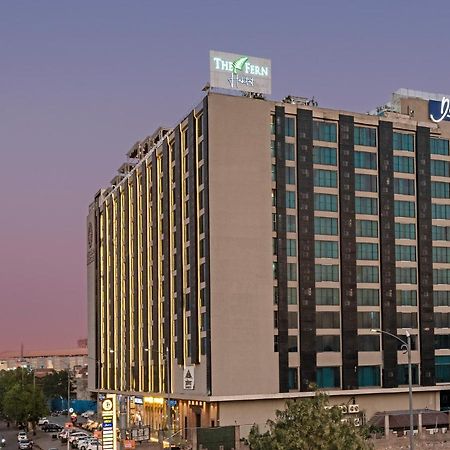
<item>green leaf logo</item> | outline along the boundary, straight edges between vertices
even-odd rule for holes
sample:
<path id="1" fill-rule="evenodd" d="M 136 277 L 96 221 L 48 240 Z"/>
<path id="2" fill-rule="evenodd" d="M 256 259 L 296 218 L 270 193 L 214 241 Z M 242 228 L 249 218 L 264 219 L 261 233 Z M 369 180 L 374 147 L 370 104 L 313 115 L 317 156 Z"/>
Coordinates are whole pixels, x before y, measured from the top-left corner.
<path id="1" fill-rule="evenodd" d="M 248 57 L 244 57 L 246 56 L 239 58 L 232 63 L 233 69 L 233 73 L 236 74 L 237 74 L 238 71 L 242 71 L 245 64 L 248 60 Z"/>

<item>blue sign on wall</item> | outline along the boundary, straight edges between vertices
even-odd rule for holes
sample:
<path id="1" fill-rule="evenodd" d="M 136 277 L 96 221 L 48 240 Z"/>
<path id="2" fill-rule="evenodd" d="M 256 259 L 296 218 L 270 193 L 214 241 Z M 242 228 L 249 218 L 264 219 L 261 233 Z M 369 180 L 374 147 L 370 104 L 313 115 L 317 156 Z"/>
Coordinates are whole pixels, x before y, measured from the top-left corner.
<path id="1" fill-rule="evenodd" d="M 441 101 L 429 100 L 429 117 L 433 122 L 450 121 L 450 99 L 444 96 Z"/>

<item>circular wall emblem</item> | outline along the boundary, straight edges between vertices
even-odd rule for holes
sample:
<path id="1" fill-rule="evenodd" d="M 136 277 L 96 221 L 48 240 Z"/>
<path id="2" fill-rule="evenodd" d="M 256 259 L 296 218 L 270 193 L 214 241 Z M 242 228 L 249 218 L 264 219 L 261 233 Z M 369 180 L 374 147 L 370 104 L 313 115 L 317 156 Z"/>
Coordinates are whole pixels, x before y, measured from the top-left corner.
<path id="1" fill-rule="evenodd" d="M 91 248 L 93 244 L 93 227 L 91 222 L 89 222 L 88 227 L 88 244 L 89 248 Z"/>
<path id="2" fill-rule="evenodd" d="M 105 399 L 102 404 L 102 407 L 103 411 L 111 411 L 113 408 L 113 402 L 109 399 Z"/>

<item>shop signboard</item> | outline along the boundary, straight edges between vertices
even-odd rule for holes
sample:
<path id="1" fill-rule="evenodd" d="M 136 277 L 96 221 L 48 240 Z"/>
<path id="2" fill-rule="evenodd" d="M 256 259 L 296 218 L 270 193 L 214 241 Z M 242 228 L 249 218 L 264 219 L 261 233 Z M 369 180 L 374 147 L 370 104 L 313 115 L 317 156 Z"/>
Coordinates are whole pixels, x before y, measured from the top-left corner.
<path id="1" fill-rule="evenodd" d="M 117 445 L 116 440 L 116 398 L 114 394 L 109 394 L 102 402 L 102 443 L 103 450 L 116 450 Z"/>

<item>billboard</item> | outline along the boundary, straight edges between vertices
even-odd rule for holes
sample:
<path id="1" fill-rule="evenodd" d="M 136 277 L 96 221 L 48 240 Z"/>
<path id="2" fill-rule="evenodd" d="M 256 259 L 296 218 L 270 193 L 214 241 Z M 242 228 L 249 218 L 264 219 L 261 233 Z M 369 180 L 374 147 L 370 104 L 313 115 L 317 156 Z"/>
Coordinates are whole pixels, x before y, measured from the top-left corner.
<path id="1" fill-rule="evenodd" d="M 102 444 L 103 450 L 116 450 L 117 446 L 116 441 L 116 396 L 113 394 L 108 394 L 102 402 Z"/>
<path id="2" fill-rule="evenodd" d="M 271 94 L 271 61 L 268 59 L 258 58 L 250 56 L 214 51 L 210 51 L 210 86 L 212 87 L 263 94 Z"/>
<path id="3" fill-rule="evenodd" d="M 434 100 L 429 100 L 429 116 L 432 121 L 437 123 L 443 121 L 450 121 L 450 99 L 444 96 L 440 101 Z"/>

